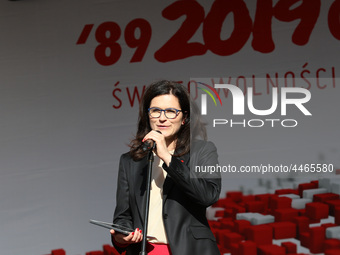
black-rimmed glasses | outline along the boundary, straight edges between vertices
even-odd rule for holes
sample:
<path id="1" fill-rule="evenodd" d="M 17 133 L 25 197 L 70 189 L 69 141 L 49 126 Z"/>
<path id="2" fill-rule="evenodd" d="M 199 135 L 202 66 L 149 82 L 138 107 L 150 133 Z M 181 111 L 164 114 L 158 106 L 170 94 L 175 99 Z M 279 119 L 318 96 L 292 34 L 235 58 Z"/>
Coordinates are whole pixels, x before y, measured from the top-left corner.
<path id="1" fill-rule="evenodd" d="M 150 117 L 153 118 L 158 118 L 160 117 L 162 112 L 164 112 L 166 118 L 171 119 L 172 119 L 176 118 L 181 110 L 176 109 L 174 108 L 170 108 L 164 109 L 164 110 L 157 107 L 151 107 L 153 108 L 148 108 L 148 112 Z"/>

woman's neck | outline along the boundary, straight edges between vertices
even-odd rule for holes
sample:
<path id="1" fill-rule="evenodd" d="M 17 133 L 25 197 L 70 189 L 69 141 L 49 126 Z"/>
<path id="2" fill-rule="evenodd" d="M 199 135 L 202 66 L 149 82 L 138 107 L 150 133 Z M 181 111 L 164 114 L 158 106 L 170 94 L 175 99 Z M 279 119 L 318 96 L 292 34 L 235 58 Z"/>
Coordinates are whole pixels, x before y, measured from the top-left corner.
<path id="1" fill-rule="evenodd" d="M 166 141 L 167 145 L 168 151 L 174 151 L 176 147 L 176 141 L 178 140 L 174 139 L 169 140 L 171 141 Z"/>

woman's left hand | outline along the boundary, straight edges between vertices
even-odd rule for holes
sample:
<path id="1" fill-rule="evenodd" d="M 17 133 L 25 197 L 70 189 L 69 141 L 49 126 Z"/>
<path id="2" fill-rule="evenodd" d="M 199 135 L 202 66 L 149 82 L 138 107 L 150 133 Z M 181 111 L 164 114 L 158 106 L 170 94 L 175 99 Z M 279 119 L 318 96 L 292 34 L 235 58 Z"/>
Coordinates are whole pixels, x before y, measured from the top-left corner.
<path id="1" fill-rule="evenodd" d="M 163 160 L 165 164 L 169 165 L 170 164 L 172 155 L 170 153 L 168 149 L 164 135 L 154 130 L 152 130 L 143 138 L 142 142 L 146 142 L 145 141 L 150 139 L 154 141 L 156 144 L 156 148 L 155 152 L 158 157 Z"/>

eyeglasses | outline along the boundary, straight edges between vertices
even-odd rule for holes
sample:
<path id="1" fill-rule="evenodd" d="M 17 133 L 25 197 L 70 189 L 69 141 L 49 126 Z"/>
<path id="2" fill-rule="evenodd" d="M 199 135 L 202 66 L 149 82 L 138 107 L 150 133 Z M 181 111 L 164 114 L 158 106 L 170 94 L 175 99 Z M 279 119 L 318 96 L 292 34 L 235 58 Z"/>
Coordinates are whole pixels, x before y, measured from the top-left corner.
<path id="1" fill-rule="evenodd" d="M 176 118 L 181 110 L 180 110 L 173 108 L 168 108 L 163 110 L 157 107 L 151 107 L 153 108 L 148 108 L 148 112 L 150 117 L 153 118 L 158 118 L 160 117 L 162 112 L 164 112 L 166 118 L 171 119 L 172 119 Z"/>

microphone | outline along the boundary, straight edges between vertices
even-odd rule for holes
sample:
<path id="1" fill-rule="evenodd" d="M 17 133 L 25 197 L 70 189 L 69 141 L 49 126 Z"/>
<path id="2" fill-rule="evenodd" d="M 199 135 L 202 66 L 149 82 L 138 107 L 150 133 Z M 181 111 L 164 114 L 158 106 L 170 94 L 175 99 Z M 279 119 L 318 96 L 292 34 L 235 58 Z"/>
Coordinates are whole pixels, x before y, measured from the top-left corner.
<path id="1" fill-rule="evenodd" d="M 142 149 L 143 151 L 147 151 L 154 150 L 156 148 L 156 144 L 155 141 L 151 140 L 153 139 L 149 139 L 145 141 L 142 145 Z M 162 134 L 161 131 L 157 130 L 154 130 L 157 132 L 161 134 Z"/>

